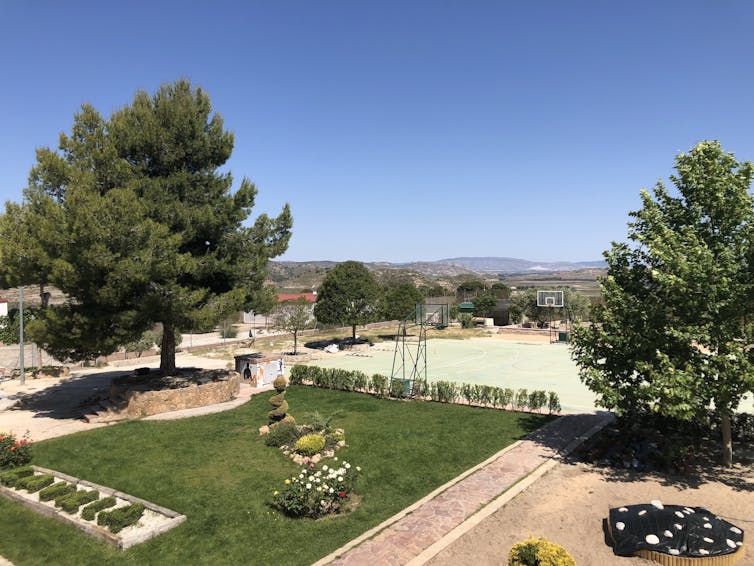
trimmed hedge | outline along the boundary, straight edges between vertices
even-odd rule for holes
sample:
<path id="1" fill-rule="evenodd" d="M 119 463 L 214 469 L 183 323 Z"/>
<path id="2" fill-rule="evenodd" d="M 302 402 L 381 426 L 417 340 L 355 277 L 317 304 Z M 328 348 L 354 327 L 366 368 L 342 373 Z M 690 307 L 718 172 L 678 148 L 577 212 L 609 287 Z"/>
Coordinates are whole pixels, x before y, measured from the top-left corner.
<path id="1" fill-rule="evenodd" d="M 81 516 L 84 519 L 90 521 L 94 520 L 97 513 L 102 510 L 115 506 L 117 502 L 115 497 L 109 496 L 93 502 L 87 505 L 82 509 Z"/>
<path id="2" fill-rule="evenodd" d="M 144 505 L 140 503 L 133 503 L 127 506 L 118 508 L 111 511 L 101 511 L 97 517 L 97 524 L 101 526 L 106 526 L 113 533 L 118 533 L 124 528 L 136 523 L 141 517 L 145 509 Z"/>
<path id="3" fill-rule="evenodd" d="M 99 491 L 95 490 L 85 491 L 86 490 L 75 491 L 55 499 L 55 505 L 62 508 L 66 512 L 70 514 L 76 513 L 81 505 L 95 501 L 99 499 Z"/>
<path id="4" fill-rule="evenodd" d="M 18 479 L 14 486 L 16 490 L 24 489 L 28 491 L 28 493 L 34 493 L 52 484 L 55 478 L 50 474 L 40 474 L 38 475 L 29 475 Z"/>
<path id="5" fill-rule="evenodd" d="M 518 390 L 477 384 L 459 383 L 443 380 L 431 382 L 415 379 L 410 397 L 446 403 L 457 403 L 464 401 L 469 404 L 502 409 L 508 407 L 512 409 L 540 412 L 546 407 L 550 414 L 560 413 L 561 409 L 558 393 L 552 391 L 536 390 L 531 392 L 524 388 Z M 392 380 L 386 376 L 375 373 L 370 379 L 361 371 L 352 371 L 336 368 L 322 368 L 317 366 L 295 365 L 290 370 L 290 383 L 298 385 L 308 384 L 321 388 L 368 393 L 380 397 L 403 397 L 406 393 L 403 380 Z"/>
<path id="6" fill-rule="evenodd" d="M 23 467 L 15 468 L 1 472 L 0 473 L 0 484 L 9 487 L 14 487 L 21 478 L 31 476 L 35 473 L 31 466 L 25 466 Z"/>
<path id="7" fill-rule="evenodd" d="M 66 496 L 76 491 L 76 486 L 65 481 L 61 481 L 53 484 L 43 489 L 39 493 L 39 497 L 40 501 L 49 501 L 62 496 Z"/>

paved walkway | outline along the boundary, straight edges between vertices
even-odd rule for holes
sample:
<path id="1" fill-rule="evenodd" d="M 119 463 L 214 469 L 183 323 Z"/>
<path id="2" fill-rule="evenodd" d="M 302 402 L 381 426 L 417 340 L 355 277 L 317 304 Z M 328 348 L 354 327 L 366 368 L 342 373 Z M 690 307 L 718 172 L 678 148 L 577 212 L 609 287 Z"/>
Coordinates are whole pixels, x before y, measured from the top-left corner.
<path id="1" fill-rule="evenodd" d="M 566 415 L 502 451 L 448 483 L 418 502 L 316 563 L 315 566 L 330 565 L 356 566 L 421 565 L 529 486 L 557 463 L 559 459 L 610 422 L 611 416 L 602 414 Z"/>

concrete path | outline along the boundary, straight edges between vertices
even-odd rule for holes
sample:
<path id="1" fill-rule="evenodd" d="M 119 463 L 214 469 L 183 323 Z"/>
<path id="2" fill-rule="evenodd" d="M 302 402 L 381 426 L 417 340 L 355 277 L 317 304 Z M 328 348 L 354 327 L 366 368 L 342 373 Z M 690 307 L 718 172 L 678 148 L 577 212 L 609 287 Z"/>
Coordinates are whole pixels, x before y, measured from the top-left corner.
<path id="1" fill-rule="evenodd" d="M 612 420 L 609 414 L 581 414 L 562 417 L 495 455 L 436 490 L 423 499 L 319 561 L 315 565 L 372 566 L 405 565 L 418 566 L 424 563 L 529 486 L 558 462 L 561 457 L 569 452 Z"/>

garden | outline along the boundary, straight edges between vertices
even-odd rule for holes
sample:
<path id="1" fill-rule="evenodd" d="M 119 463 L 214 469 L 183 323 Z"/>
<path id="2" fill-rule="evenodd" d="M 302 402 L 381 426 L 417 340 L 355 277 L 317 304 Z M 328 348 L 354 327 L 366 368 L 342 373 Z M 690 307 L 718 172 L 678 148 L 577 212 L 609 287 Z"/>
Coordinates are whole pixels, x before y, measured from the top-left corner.
<path id="1" fill-rule="evenodd" d="M 552 418 L 543 414 L 521 413 L 452 404 L 383 399 L 367 394 L 291 385 L 285 392 L 285 401 L 298 424 L 326 422 L 347 444 L 318 462 L 295 463 L 283 449 L 269 445 L 258 429 L 268 424 L 270 395 L 258 395 L 236 410 L 177 421 L 137 421 L 32 444 L 33 463 L 140 497 L 188 516 L 186 522 L 171 531 L 123 552 L 88 537 L 70 525 L 42 517 L 12 501 L 0 499 L 0 525 L 5 535 L 0 542 L 0 554 L 17 564 L 158 563 L 163 564 L 194 563 L 311 564 L 419 499 L 447 481 L 539 427 Z M 328 496 L 315 499 L 323 511 L 296 515 L 296 506 L 281 502 L 283 496 L 295 502 L 324 486 Z"/>

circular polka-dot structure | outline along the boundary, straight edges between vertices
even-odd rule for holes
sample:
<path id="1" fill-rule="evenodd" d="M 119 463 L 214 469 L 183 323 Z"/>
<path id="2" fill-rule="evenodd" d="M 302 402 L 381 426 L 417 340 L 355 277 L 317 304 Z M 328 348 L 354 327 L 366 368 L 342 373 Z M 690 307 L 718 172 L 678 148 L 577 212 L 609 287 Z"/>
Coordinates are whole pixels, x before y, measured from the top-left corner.
<path id="1" fill-rule="evenodd" d="M 613 540 L 614 550 L 618 556 L 631 556 L 640 551 L 652 551 L 680 557 L 715 557 L 738 552 L 743 545 L 744 533 L 742 529 L 716 516 L 707 509 L 673 505 L 665 505 L 656 499 L 647 504 L 625 506 L 610 510 L 608 520 L 610 534 Z"/>

